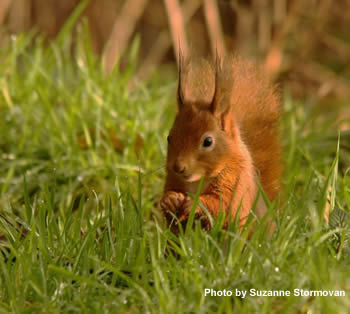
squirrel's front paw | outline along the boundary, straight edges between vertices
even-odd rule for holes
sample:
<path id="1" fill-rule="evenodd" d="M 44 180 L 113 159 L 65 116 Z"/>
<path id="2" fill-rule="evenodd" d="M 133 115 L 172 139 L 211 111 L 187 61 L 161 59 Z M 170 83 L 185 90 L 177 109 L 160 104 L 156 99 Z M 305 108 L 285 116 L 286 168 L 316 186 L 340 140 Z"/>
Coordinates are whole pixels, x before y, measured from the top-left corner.
<path id="1" fill-rule="evenodd" d="M 165 213 L 170 212 L 175 213 L 181 208 L 186 197 L 183 193 L 179 192 L 171 191 L 169 191 L 165 193 L 160 202 L 160 206 L 161 208 Z"/>
<path id="2" fill-rule="evenodd" d="M 193 207 L 193 202 L 191 198 L 187 196 L 186 196 L 182 206 L 183 210 L 183 214 L 179 217 L 179 222 L 183 223 L 186 222 L 189 217 L 190 214 Z M 198 204 L 195 210 L 195 218 L 201 220 L 202 227 L 207 230 L 211 229 L 210 228 L 210 224 L 209 220 L 207 216 L 200 207 Z"/>
<path id="3" fill-rule="evenodd" d="M 188 219 L 189 216 L 191 212 L 193 205 L 193 201 L 190 197 L 186 196 L 182 206 L 183 212 L 179 219 L 180 222 Z M 201 208 L 200 208 L 198 204 L 197 207 L 195 209 L 195 218 L 197 218 L 203 216 L 204 214 Z"/>

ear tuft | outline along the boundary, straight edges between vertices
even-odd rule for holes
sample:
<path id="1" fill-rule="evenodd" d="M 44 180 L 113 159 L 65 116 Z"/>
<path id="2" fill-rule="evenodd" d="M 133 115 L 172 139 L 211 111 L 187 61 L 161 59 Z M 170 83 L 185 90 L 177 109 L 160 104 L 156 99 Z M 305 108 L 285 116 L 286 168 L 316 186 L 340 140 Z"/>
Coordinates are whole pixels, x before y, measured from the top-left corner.
<path id="1" fill-rule="evenodd" d="M 215 72 L 214 89 L 213 97 L 210 106 L 210 110 L 213 115 L 220 119 L 224 119 L 222 118 L 229 113 L 229 100 L 227 96 L 227 91 L 223 83 L 224 79 L 222 60 L 216 52 L 215 68 Z"/>
<path id="2" fill-rule="evenodd" d="M 183 69 L 184 57 L 182 53 L 180 45 L 179 46 L 178 65 L 178 79 L 177 98 L 178 108 L 180 111 L 183 107 L 184 103 L 184 98 L 182 86 L 182 75 Z"/>

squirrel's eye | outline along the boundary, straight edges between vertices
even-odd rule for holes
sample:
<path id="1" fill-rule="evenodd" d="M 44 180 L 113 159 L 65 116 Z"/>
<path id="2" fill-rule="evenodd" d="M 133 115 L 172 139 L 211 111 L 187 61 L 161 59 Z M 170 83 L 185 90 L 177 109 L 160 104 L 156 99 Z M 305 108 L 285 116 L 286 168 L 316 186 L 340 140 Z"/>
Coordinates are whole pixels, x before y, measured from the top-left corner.
<path id="1" fill-rule="evenodd" d="M 167 136 L 167 141 L 169 144 L 170 140 L 170 136 Z"/>
<path id="2" fill-rule="evenodd" d="M 212 145 L 213 141 L 212 137 L 209 136 L 205 138 L 203 142 L 203 147 L 210 147 Z"/>

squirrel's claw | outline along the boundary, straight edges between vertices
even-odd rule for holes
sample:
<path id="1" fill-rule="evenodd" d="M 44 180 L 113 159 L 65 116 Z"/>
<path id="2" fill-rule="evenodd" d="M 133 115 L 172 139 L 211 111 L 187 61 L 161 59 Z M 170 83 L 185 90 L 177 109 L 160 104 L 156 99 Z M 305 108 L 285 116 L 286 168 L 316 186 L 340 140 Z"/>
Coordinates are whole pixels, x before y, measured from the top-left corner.
<path id="1" fill-rule="evenodd" d="M 180 217 L 178 217 L 178 222 L 180 223 L 188 219 L 192 206 L 192 200 L 187 197 L 186 198 L 183 203 L 182 209 L 182 213 Z"/>

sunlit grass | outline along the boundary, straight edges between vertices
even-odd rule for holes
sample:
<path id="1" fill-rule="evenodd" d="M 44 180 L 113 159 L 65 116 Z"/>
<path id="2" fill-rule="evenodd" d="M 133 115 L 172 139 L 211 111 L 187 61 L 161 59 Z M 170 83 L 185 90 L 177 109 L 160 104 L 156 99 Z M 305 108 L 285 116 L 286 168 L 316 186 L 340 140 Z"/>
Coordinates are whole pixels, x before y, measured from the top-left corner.
<path id="1" fill-rule="evenodd" d="M 45 49 L 40 41 L 34 42 L 30 36 L 19 36 L 1 56 L 0 135 L 0 311 L 5 312 L 136 312 L 223 312 L 232 313 L 253 312 L 276 313 L 305 312 L 346 313 L 350 305 L 350 273 L 348 240 L 350 193 L 348 137 L 339 136 L 326 125 L 315 124 L 304 104 L 297 103 L 286 97 L 283 122 L 285 155 L 284 196 L 279 204 L 280 216 L 273 215 L 277 208 L 270 209 L 277 226 L 272 238 L 267 238 L 264 225 L 260 225 L 248 241 L 248 232 L 239 233 L 234 225 L 227 232 L 218 227 L 209 232 L 202 231 L 198 225 L 177 237 L 168 231 L 157 212 L 156 204 L 162 191 L 167 132 L 172 122 L 175 110 L 174 102 L 175 78 L 164 80 L 159 72 L 149 84 L 136 84 L 132 90 L 128 88 L 136 62 L 137 40 L 129 53 L 129 63 L 123 72 L 117 71 L 105 79 L 99 61 L 89 52 L 88 43 L 82 30 L 74 52 L 70 50 L 70 36 L 61 35 L 59 44 L 51 43 Z M 297 288 L 308 290 L 346 290 L 347 297 L 225 297 L 204 297 L 205 288 L 220 290 L 292 290 Z M 329 196 L 332 212 L 330 228 L 324 221 L 323 212 Z"/>

